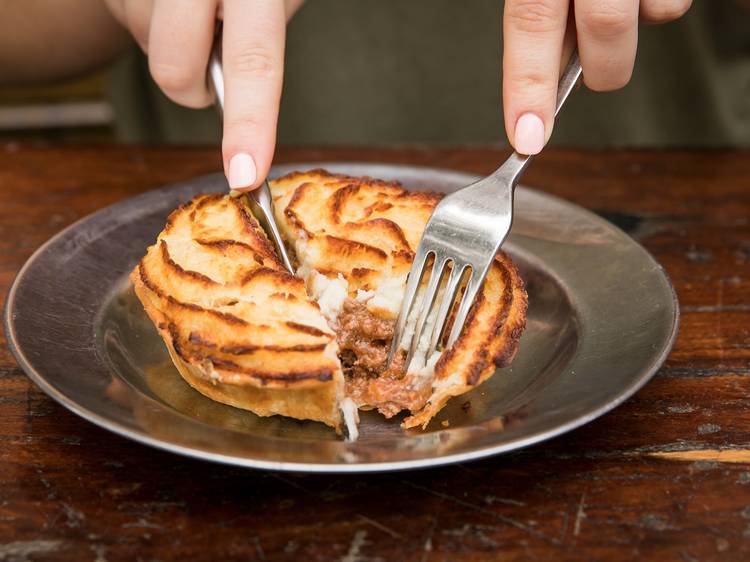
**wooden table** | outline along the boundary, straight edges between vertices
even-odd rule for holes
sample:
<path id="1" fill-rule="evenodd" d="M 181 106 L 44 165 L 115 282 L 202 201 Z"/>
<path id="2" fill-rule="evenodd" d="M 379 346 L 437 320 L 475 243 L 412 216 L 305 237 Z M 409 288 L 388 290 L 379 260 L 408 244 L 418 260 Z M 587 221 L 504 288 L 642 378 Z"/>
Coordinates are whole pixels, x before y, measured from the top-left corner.
<path id="1" fill-rule="evenodd" d="M 750 560 L 750 182 L 750 152 L 546 151 L 530 169 L 524 181 L 602 213 L 639 239 L 667 269 L 676 286 L 682 310 L 681 334 L 665 366 L 651 383 L 617 410 L 577 431 L 529 449 L 483 461 L 424 471 L 365 476 L 306 476 L 242 470 L 182 458 L 133 443 L 91 425 L 54 403 L 22 374 L 3 342 L 0 349 L 0 561 L 47 560 L 284 560 L 361 562 L 483 560 Z M 154 187 L 220 169 L 216 149 L 29 146 L 0 144 L 0 294 L 5 295 L 14 274 L 37 246 L 69 223 L 105 205 Z M 277 161 L 358 160 L 416 163 L 486 173 L 505 156 L 501 149 L 281 150 Z"/>

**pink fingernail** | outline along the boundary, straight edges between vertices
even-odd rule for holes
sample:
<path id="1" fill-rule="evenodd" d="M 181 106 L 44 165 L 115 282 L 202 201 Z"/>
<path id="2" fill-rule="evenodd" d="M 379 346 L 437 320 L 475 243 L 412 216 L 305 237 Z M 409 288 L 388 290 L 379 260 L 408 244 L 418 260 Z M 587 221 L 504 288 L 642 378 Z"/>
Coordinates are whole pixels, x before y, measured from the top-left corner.
<path id="1" fill-rule="evenodd" d="M 535 113 L 525 113 L 519 117 L 516 123 L 514 145 L 516 151 L 522 154 L 531 155 L 539 153 L 544 146 L 545 138 L 544 122 Z"/>
<path id="2" fill-rule="evenodd" d="M 257 171 L 253 157 L 246 153 L 237 153 L 230 160 L 229 167 L 228 180 L 230 189 L 241 189 L 250 187 L 256 181 Z"/>

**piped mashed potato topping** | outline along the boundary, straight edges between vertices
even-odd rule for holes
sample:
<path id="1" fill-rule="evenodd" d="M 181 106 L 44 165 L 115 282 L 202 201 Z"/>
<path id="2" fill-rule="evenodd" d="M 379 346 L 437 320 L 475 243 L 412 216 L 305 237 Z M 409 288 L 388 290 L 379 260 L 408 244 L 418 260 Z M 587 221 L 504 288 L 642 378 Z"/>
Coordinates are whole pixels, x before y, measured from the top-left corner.
<path id="1" fill-rule="evenodd" d="M 367 303 L 367 307 L 371 312 L 385 311 L 389 316 L 394 317 L 398 316 L 403 299 L 406 280 L 406 276 L 399 276 L 386 279 L 374 290 L 365 291 L 359 290 L 356 297 L 356 300 Z"/>
<path id="2" fill-rule="evenodd" d="M 307 248 L 307 242 L 300 233 L 301 237 L 295 244 L 296 255 L 300 262 L 296 275 L 304 280 L 310 296 L 318 303 L 321 311 L 331 326 L 335 328 L 339 314 L 348 295 L 349 283 L 340 273 L 334 278 L 327 277 L 311 267 L 304 259 Z"/>
<path id="3" fill-rule="evenodd" d="M 348 283 L 344 277 L 339 273 L 336 278 L 330 278 L 325 276 L 314 270 L 310 270 L 309 274 L 306 278 L 306 282 L 310 295 L 318 302 L 321 311 L 328 321 L 334 325 L 341 311 L 344 302 L 348 295 Z"/>

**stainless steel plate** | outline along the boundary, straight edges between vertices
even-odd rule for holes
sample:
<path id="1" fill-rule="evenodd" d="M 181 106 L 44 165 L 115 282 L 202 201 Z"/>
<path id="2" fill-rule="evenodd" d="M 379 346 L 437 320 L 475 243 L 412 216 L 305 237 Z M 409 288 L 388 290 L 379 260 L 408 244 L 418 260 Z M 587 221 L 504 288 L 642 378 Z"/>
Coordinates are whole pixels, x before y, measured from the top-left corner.
<path id="1" fill-rule="evenodd" d="M 483 457 L 523 447 L 571 430 L 612 409 L 639 389 L 663 363 L 676 335 L 678 316 L 675 294 L 663 270 L 645 250 L 619 229 L 588 211 L 548 195 L 520 186 L 516 193 L 516 219 L 506 247 L 519 266 L 529 293 L 528 325 L 514 363 L 469 394 L 453 399 L 426 431 L 402 431 L 397 420 L 387 421 L 375 413 L 363 412 L 360 439 L 355 443 L 342 442 L 324 425 L 279 418 L 265 418 L 208 400 L 185 384 L 173 368 L 166 351 L 127 282 L 127 275 L 162 228 L 168 212 L 198 192 L 226 190 L 222 176 L 214 175 L 156 190 L 108 207 L 72 225 L 41 247 L 21 269 L 8 295 L 5 318 L 7 338 L 20 367 L 50 396 L 82 417 L 123 436 L 170 451 L 209 460 L 257 468 L 319 472 L 383 471 L 438 465 Z M 303 164 L 276 167 L 272 174 L 323 166 L 333 171 L 400 180 L 409 188 L 451 191 L 477 179 L 471 175 L 435 169 L 375 164 Z"/>

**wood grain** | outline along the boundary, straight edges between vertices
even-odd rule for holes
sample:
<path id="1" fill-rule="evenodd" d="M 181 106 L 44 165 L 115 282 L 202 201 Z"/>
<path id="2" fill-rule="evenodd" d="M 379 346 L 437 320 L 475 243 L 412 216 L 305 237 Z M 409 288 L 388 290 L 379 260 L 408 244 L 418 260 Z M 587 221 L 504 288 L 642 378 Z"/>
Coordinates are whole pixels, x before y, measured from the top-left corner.
<path id="1" fill-rule="evenodd" d="M 597 211 L 631 233 L 667 268 L 681 301 L 682 327 L 674 351 L 655 379 L 620 408 L 573 433 L 520 452 L 473 463 L 417 472 L 364 476 L 308 476 L 242 470 L 185 459 L 137 445 L 92 426 L 49 400 L 16 366 L 2 339 L 0 350 L 0 561 L 47 560 L 290 560 L 362 562 L 386 561 L 595 560 L 745 560 L 750 558 L 750 240 L 750 153 L 725 151 L 602 151 L 548 150 L 530 168 L 524 181 Z M 0 144 L 0 296 L 4 297 L 14 274 L 34 249 L 64 226 L 105 205 L 161 185 L 218 170 L 221 161 L 215 148 L 77 147 Z M 338 160 L 402 162 L 489 173 L 505 153 L 491 148 L 284 149 L 277 162 Z"/>

